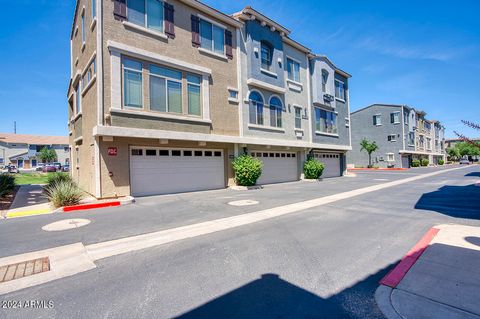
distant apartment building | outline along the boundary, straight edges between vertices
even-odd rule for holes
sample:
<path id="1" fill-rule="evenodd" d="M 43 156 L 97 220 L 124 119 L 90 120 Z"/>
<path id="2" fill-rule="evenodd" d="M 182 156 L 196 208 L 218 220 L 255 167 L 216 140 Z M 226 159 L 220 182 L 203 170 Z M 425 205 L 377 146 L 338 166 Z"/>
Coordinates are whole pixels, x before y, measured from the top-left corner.
<path id="1" fill-rule="evenodd" d="M 232 15 L 227 15 L 198 1 L 190 0 L 153 1 L 139 0 L 79 0 L 76 5 L 71 34 L 71 77 L 68 91 L 70 144 L 72 151 L 72 175 L 82 188 L 97 197 L 111 197 L 129 195 L 141 196 L 221 188 L 234 184 L 232 159 L 245 152 L 263 161 L 263 172 L 258 183 L 264 184 L 299 180 L 302 176 L 302 165 L 309 154 L 326 163 L 325 177 L 341 176 L 346 169 L 345 154 L 350 148 L 348 81 L 350 75 L 335 66 L 327 57 L 315 55 L 307 48 L 291 39 L 289 30 L 249 6 Z"/>
<path id="2" fill-rule="evenodd" d="M 29 169 L 37 167 L 37 164 L 43 162 L 39 159 L 38 154 L 41 149 L 45 148 L 53 149 L 57 156 L 56 162 L 60 162 L 64 165 L 70 163 L 70 150 L 68 137 L 60 136 L 48 136 L 28 135 L 20 134 L 0 133 L 0 165 L 15 165 L 19 168 Z"/>
<path id="3" fill-rule="evenodd" d="M 368 164 L 368 156 L 366 152 L 361 150 L 360 141 L 365 138 L 370 142 L 375 141 L 379 148 L 373 155 L 373 166 L 386 167 L 409 168 L 413 159 L 427 158 L 430 164 L 436 165 L 440 159 L 445 160 L 445 129 L 440 122 L 425 119 L 426 113 L 405 105 L 379 104 L 374 104 L 351 113 L 352 151 L 348 153 L 348 165 L 365 168 Z"/>

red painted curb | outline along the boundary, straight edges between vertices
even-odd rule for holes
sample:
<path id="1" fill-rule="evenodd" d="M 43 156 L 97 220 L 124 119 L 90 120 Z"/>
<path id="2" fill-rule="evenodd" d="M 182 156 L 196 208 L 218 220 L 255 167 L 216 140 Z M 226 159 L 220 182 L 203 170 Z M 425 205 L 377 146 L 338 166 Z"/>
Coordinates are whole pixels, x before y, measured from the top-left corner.
<path id="1" fill-rule="evenodd" d="M 92 204 L 88 204 L 72 206 L 66 206 L 63 208 L 63 212 L 69 212 L 82 210 L 86 210 L 98 208 L 110 207 L 119 206 L 121 205 L 120 201 L 116 201 L 112 202 L 98 203 Z"/>
<path id="2" fill-rule="evenodd" d="M 432 240 L 437 234 L 440 230 L 436 228 L 431 228 L 423 237 L 402 259 L 380 282 L 380 284 L 394 288 L 398 285 L 410 269 L 415 263 L 423 253 L 429 245 Z"/>

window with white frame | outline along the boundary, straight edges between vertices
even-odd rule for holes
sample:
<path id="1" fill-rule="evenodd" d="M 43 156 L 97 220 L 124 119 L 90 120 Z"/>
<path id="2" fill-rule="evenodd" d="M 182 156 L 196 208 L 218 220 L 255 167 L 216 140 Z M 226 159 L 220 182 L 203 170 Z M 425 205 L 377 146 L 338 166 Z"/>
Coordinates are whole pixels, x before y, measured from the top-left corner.
<path id="1" fill-rule="evenodd" d="M 414 146 L 415 144 L 415 134 L 414 132 L 410 132 L 408 133 L 408 137 L 407 141 L 408 145 Z"/>
<path id="2" fill-rule="evenodd" d="M 432 145 L 431 141 L 431 138 L 426 138 L 426 146 L 427 150 L 431 150 L 431 143 Z"/>
<path id="3" fill-rule="evenodd" d="M 390 119 L 392 124 L 399 124 L 400 122 L 400 112 L 394 112 L 390 114 Z"/>
<path id="4" fill-rule="evenodd" d="M 263 98 L 260 93 L 256 91 L 252 91 L 249 96 L 249 120 L 250 124 L 254 124 L 263 125 L 264 121 L 263 120 L 263 112 L 264 102 Z"/>
<path id="5" fill-rule="evenodd" d="M 297 106 L 294 107 L 295 115 L 295 128 L 297 129 L 301 129 L 302 127 L 302 108 Z"/>
<path id="6" fill-rule="evenodd" d="M 150 65 L 149 68 L 150 92 L 150 109 L 156 111 L 174 113 L 182 113 L 182 72 L 168 68 L 154 65 Z"/>
<path id="7" fill-rule="evenodd" d="M 335 97 L 342 100 L 345 100 L 345 86 L 344 82 L 343 82 L 339 80 L 335 80 Z"/>
<path id="8" fill-rule="evenodd" d="M 350 127 L 350 118 L 345 118 L 345 125 L 346 127 Z"/>
<path id="9" fill-rule="evenodd" d="M 382 124 L 381 121 L 381 114 L 375 114 L 377 115 L 373 115 L 373 125 L 378 126 Z"/>
<path id="10" fill-rule="evenodd" d="M 268 71 L 271 71 L 272 67 L 272 60 L 273 50 L 272 46 L 268 43 L 264 41 L 261 41 L 261 68 Z"/>
<path id="11" fill-rule="evenodd" d="M 89 65 L 82 77 L 82 90 L 83 90 L 89 85 L 93 78 L 96 74 L 96 59 L 95 57 Z"/>
<path id="12" fill-rule="evenodd" d="M 281 128 L 282 126 L 282 119 L 283 105 L 281 101 L 278 97 L 274 96 L 270 98 L 269 108 L 270 106 L 270 125 L 273 127 L 277 127 Z"/>
<path id="13" fill-rule="evenodd" d="M 322 92 L 326 93 L 327 92 L 326 85 L 327 87 L 328 78 L 329 74 L 327 70 L 323 69 L 322 70 Z"/>
<path id="14" fill-rule="evenodd" d="M 193 115 L 201 116 L 201 82 L 202 78 L 200 76 L 192 74 L 187 74 L 186 79 L 187 77 L 187 84 L 188 106 L 188 114 Z"/>
<path id="15" fill-rule="evenodd" d="M 123 71 L 123 104 L 125 107 L 138 108 L 143 108 L 143 88 L 142 63 L 128 58 L 124 58 L 122 63 Z"/>
<path id="16" fill-rule="evenodd" d="M 234 89 L 228 89 L 229 97 L 231 99 L 237 100 L 238 98 L 238 90 Z"/>
<path id="17" fill-rule="evenodd" d="M 405 125 L 408 125 L 409 123 L 409 115 L 408 111 L 404 111 L 404 119 Z"/>
<path id="18" fill-rule="evenodd" d="M 389 162 L 393 162 L 395 161 L 394 154 L 395 153 L 389 153 L 385 154 L 387 155 L 387 161 Z"/>
<path id="19" fill-rule="evenodd" d="M 127 13 L 128 21 L 137 25 L 157 31 L 162 32 L 164 31 L 164 14 L 163 1 L 155 0 L 127 0 Z"/>
<path id="20" fill-rule="evenodd" d="M 317 132 L 333 134 L 338 134 L 337 119 L 337 115 L 335 112 L 331 111 L 323 110 L 324 109 L 315 108 L 315 129 Z"/>
<path id="21" fill-rule="evenodd" d="M 396 135 L 394 134 L 389 134 L 387 138 L 389 142 L 395 142 L 396 140 Z"/>
<path id="22" fill-rule="evenodd" d="M 75 93 L 76 96 L 75 107 L 76 114 L 79 114 L 81 111 L 82 110 L 81 105 L 81 92 L 80 82 L 75 89 L 76 92 Z"/>
<path id="23" fill-rule="evenodd" d="M 91 0 L 92 17 L 92 19 L 95 19 L 96 17 L 96 0 Z"/>
<path id="24" fill-rule="evenodd" d="M 86 39 L 85 24 L 85 15 L 83 12 L 81 18 L 82 39 L 82 43 L 85 43 Z"/>
<path id="25" fill-rule="evenodd" d="M 300 63 L 290 58 L 287 58 L 287 71 L 288 79 L 296 82 L 300 82 Z"/>
<path id="26" fill-rule="evenodd" d="M 203 19 L 200 19 L 200 43 L 201 47 L 208 50 L 218 54 L 224 55 L 225 51 L 225 29 L 217 25 Z"/>

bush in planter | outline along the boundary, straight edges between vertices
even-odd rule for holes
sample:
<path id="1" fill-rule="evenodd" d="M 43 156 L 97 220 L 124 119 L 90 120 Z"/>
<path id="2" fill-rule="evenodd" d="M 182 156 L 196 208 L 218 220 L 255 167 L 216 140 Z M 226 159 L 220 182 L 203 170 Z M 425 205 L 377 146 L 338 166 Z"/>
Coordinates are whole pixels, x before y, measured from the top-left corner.
<path id="1" fill-rule="evenodd" d="M 244 186 L 254 186 L 261 175 L 262 171 L 262 162 L 258 159 L 254 158 L 250 155 L 245 154 L 236 158 L 233 162 L 233 169 L 235 173 L 235 180 L 237 185 Z"/>
<path id="2" fill-rule="evenodd" d="M 47 185 L 43 187 L 45 191 L 48 191 L 54 184 L 65 181 L 65 182 L 69 182 L 73 183 L 73 181 L 70 175 L 66 173 L 54 173 L 50 175 L 49 176 L 47 180 Z"/>
<path id="3" fill-rule="evenodd" d="M 424 159 L 421 160 L 421 166 L 425 167 L 429 165 L 429 160 L 424 158 Z"/>
<path id="4" fill-rule="evenodd" d="M 0 198 L 4 196 L 13 191 L 16 184 L 15 183 L 15 179 L 12 175 L 6 174 L 0 174 Z"/>
<path id="5" fill-rule="evenodd" d="M 420 160 L 416 159 L 413 159 L 411 165 L 413 167 L 419 167 L 421 163 L 420 164 Z"/>
<path id="6" fill-rule="evenodd" d="M 438 161 L 438 165 L 444 165 L 444 160 L 443 159 L 439 159 Z"/>
<path id="7" fill-rule="evenodd" d="M 52 204 L 56 207 L 69 206 L 73 205 L 77 205 L 83 197 L 83 192 L 76 184 L 71 181 L 66 180 L 62 180 L 52 184 L 46 191 L 47 197 Z"/>
<path id="8" fill-rule="evenodd" d="M 320 178 L 322 174 L 324 169 L 324 165 L 319 161 L 312 158 L 310 158 L 305 162 L 304 167 L 304 175 L 306 179 L 318 179 Z"/>

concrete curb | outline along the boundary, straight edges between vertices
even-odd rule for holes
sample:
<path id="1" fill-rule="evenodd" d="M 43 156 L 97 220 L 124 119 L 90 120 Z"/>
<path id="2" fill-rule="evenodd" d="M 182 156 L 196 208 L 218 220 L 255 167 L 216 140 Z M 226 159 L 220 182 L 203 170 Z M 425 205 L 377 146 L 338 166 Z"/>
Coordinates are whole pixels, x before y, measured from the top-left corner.
<path id="1" fill-rule="evenodd" d="M 231 186 L 227 188 L 238 191 L 255 190 L 259 190 L 265 188 L 261 185 L 258 185 L 254 186 Z"/>
<path id="2" fill-rule="evenodd" d="M 391 295 L 394 289 L 384 285 L 380 285 L 375 292 L 375 300 L 379 308 L 383 314 L 387 319 L 404 319 L 395 309 L 392 304 L 391 299 Z"/>
<path id="3" fill-rule="evenodd" d="M 301 179 L 302 182 L 311 182 L 309 183 L 322 182 L 323 180 L 323 178 L 318 178 L 320 179 Z"/>
<path id="4" fill-rule="evenodd" d="M 111 207 L 121 206 L 131 204 L 135 202 L 135 198 L 131 196 L 126 196 L 128 197 L 123 198 L 120 200 L 111 201 L 99 203 L 90 203 L 77 205 L 73 206 L 69 206 L 61 207 L 53 211 L 55 213 L 63 213 L 79 211 L 93 209 Z"/>

